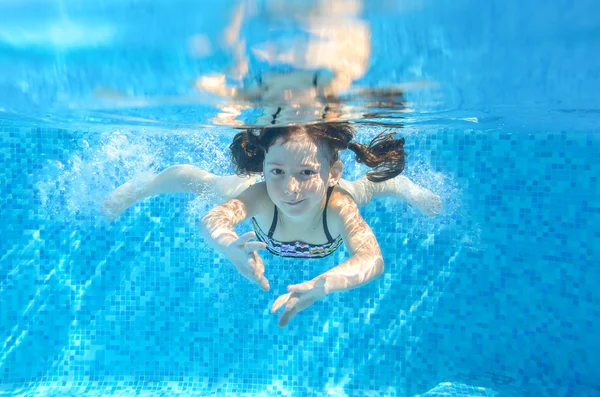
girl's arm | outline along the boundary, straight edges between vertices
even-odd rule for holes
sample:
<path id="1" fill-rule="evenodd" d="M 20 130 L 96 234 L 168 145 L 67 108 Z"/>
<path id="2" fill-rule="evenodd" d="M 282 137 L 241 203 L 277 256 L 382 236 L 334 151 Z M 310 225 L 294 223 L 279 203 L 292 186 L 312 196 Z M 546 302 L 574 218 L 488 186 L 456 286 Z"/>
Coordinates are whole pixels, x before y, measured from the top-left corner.
<path id="1" fill-rule="evenodd" d="M 200 222 L 200 230 L 208 244 L 228 258 L 242 275 L 251 281 L 255 282 L 265 290 L 269 289 L 269 282 L 264 276 L 264 267 L 262 259 L 256 251 L 266 247 L 265 243 L 249 240 L 255 236 L 254 232 L 247 233 L 240 237 L 234 230 L 234 226 L 247 219 L 257 214 L 261 206 L 265 204 L 266 189 L 264 183 L 251 186 L 237 197 L 215 207 L 207 212 Z"/>
<path id="2" fill-rule="evenodd" d="M 230 243 L 239 238 L 234 230 L 234 226 L 257 214 L 260 202 L 263 198 L 266 188 L 259 183 L 248 188 L 236 197 L 225 202 L 209 210 L 202 218 L 199 226 L 203 236 L 212 247 L 224 255 Z"/>
<path id="3" fill-rule="evenodd" d="M 365 175 L 355 181 L 348 181 L 340 178 L 339 184 L 342 188 L 351 194 L 358 207 L 366 206 L 373 198 L 393 197 L 400 199 L 415 207 L 427 215 L 432 216 L 439 214 L 442 208 L 442 201 L 440 197 L 431 191 L 416 184 L 403 175 L 399 175 L 394 178 L 381 182 L 370 182 Z"/>
<path id="4" fill-rule="evenodd" d="M 378 242 L 372 230 L 362 217 L 355 202 L 347 192 L 341 192 L 336 196 L 335 204 L 331 208 L 335 214 L 330 218 L 332 229 L 340 230 L 345 244 L 350 253 L 350 258 L 339 265 L 316 277 L 315 280 L 324 279 L 324 293 L 344 291 L 364 285 L 380 276 L 384 270 L 384 263 Z"/>

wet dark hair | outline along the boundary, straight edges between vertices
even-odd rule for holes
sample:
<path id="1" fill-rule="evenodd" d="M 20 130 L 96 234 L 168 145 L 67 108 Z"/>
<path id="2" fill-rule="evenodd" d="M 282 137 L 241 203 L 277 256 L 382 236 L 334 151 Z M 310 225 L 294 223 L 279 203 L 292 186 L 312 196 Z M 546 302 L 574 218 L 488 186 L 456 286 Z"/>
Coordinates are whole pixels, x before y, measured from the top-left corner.
<path id="1" fill-rule="evenodd" d="M 367 145 L 351 141 L 355 136 L 355 130 L 349 122 L 330 122 L 297 126 L 287 126 L 245 130 L 236 134 L 229 147 L 231 158 L 236 174 L 241 175 L 249 175 L 263 172 L 263 166 L 266 153 L 276 140 L 280 139 L 285 143 L 295 134 L 305 133 L 317 144 L 323 144 L 329 148 L 331 164 L 339 159 L 338 151 L 349 149 L 355 153 L 357 162 L 362 163 L 375 170 L 366 173 L 369 182 L 383 182 L 400 174 L 403 170 L 405 165 L 404 138 L 395 138 L 393 133 L 384 132 L 378 135 Z"/>

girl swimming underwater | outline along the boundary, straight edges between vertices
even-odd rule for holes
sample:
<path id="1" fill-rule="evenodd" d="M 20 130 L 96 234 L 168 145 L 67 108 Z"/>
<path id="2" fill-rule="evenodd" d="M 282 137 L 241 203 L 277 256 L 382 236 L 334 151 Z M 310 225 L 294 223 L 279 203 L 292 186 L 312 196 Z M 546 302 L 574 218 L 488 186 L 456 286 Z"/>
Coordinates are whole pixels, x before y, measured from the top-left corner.
<path id="1" fill-rule="evenodd" d="M 396 197 L 416 206 L 428 215 L 436 215 L 441 209 L 441 198 L 430 191 L 416 185 L 400 174 L 405 165 L 404 139 L 394 138 L 393 134 L 380 134 L 368 146 L 352 141 L 355 131 L 349 123 L 324 123 L 308 125 L 266 128 L 239 132 L 230 146 L 232 159 L 237 175 L 219 177 L 189 165 L 178 165 L 169 168 L 140 185 L 132 181 L 117 188 L 106 201 L 105 212 L 111 220 L 138 200 L 155 194 L 179 192 L 193 192 L 199 194 L 215 192 L 225 201 L 208 211 L 200 223 L 203 236 L 210 245 L 229 259 L 243 276 L 268 291 L 270 287 L 259 251 L 265 249 L 276 255 L 297 258 L 320 258 L 331 254 L 344 243 L 351 255 L 346 261 L 311 280 L 287 287 L 287 292 L 276 299 L 271 309 L 272 314 L 286 305 L 278 325 L 285 326 L 292 317 L 329 293 L 344 291 L 366 284 L 383 273 L 384 263 L 378 243 L 372 231 L 357 209 L 370 202 L 373 197 Z M 357 161 L 374 169 L 353 183 L 342 178 L 343 165 L 339 159 L 339 150 L 353 150 Z M 255 231 L 238 236 L 233 227 L 246 219 L 252 222 Z M 263 173 L 265 179 L 257 183 L 257 175 Z"/>

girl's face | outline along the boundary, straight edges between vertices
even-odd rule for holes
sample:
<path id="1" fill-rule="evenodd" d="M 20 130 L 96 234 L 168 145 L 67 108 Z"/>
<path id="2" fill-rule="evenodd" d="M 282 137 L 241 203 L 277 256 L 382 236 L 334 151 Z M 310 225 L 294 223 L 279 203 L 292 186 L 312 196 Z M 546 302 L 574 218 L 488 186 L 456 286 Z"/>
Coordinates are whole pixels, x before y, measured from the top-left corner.
<path id="1" fill-rule="evenodd" d="M 336 184 L 341 175 L 342 167 L 340 161 L 331 166 L 327 149 L 314 143 L 306 134 L 297 134 L 284 143 L 280 140 L 275 141 L 266 154 L 263 170 L 269 196 L 275 205 L 288 216 L 296 218 L 307 214 L 312 210 L 323 208 L 328 187 Z"/>

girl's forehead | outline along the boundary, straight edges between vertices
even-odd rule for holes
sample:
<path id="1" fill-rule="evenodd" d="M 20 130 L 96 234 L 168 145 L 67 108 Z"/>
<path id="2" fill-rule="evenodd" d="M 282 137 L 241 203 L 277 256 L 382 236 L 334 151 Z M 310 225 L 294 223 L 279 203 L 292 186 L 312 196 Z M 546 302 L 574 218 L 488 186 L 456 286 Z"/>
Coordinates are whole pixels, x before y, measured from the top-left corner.
<path id="1" fill-rule="evenodd" d="M 276 140 L 267 152 L 265 158 L 268 162 L 270 158 L 279 158 L 279 160 L 295 161 L 326 162 L 326 151 L 322 145 L 318 145 L 304 134 L 303 135 L 292 137 L 285 142 L 280 139 Z"/>

